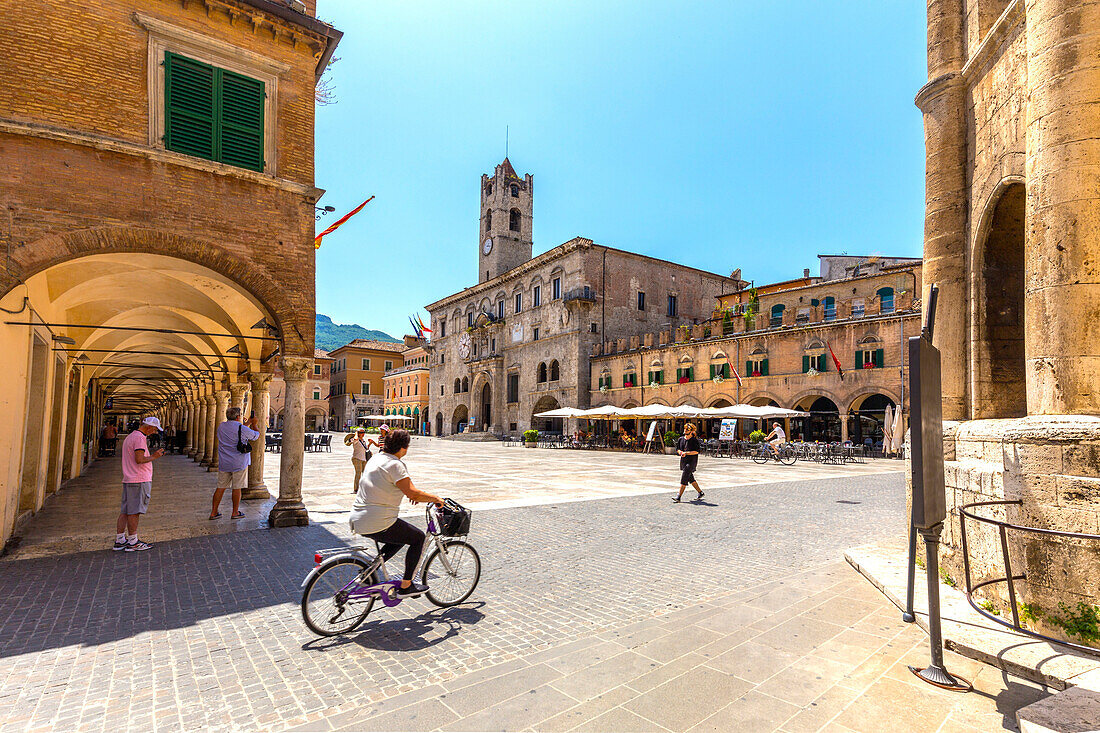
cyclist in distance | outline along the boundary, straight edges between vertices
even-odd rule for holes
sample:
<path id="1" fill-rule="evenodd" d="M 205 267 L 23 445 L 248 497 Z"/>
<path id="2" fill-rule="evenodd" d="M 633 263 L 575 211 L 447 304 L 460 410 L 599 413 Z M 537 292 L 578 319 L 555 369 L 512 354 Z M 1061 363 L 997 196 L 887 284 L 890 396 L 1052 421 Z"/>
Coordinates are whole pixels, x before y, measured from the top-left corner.
<path id="1" fill-rule="evenodd" d="M 416 489 L 402 460 L 409 448 L 410 438 L 407 430 L 398 429 L 389 432 L 384 436 L 382 450 L 371 458 L 364 469 L 349 520 L 351 530 L 381 543 L 381 554 L 387 560 L 393 557 L 403 545 L 407 545 L 404 576 L 396 595 L 404 597 L 419 595 L 427 591 L 427 586 L 412 581 L 424 546 L 425 532 L 398 517 L 398 509 L 403 498 L 407 497 L 412 503 L 431 502 L 441 507 L 444 501 L 437 496 Z"/>
<path id="2" fill-rule="evenodd" d="M 778 448 L 783 446 L 786 442 L 786 436 L 784 431 L 779 422 L 773 422 L 773 429 L 765 438 L 772 453 L 778 456 Z"/>

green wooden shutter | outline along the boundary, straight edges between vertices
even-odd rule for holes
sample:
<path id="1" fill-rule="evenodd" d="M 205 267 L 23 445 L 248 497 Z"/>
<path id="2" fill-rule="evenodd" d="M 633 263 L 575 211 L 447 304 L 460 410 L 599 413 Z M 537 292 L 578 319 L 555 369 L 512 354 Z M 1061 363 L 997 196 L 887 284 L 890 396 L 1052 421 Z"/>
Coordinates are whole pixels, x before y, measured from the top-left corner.
<path id="1" fill-rule="evenodd" d="M 716 365 L 712 364 L 710 364 L 709 368 L 710 374 L 710 378 L 713 379 L 716 375 Z"/>
<path id="2" fill-rule="evenodd" d="M 874 353 L 874 362 L 876 366 L 880 368 L 884 366 L 884 349 L 877 349 Z"/>
<path id="3" fill-rule="evenodd" d="M 761 361 L 761 367 L 760 371 L 762 376 L 767 376 L 769 372 L 768 371 L 768 359 L 766 358 Z"/>
<path id="4" fill-rule="evenodd" d="M 803 355 L 802 366 L 802 373 L 808 373 L 810 366 L 810 359 L 809 355 Z"/>
<path id="5" fill-rule="evenodd" d="M 215 98 L 216 94 L 216 69 L 209 65 L 166 51 L 164 63 L 165 71 L 165 135 L 164 142 L 167 149 L 210 160 L 215 160 L 216 134 Z"/>
<path id="6" fill-rule="evenodd" d="M 824 353 L 818 357 L 819 365 L 818 370 L 822 372 L 828 371 L 828 362 Z"/>
<path id="7" fill-rule="evenodd" d="M 726 364 L 721 364 L 720 369 L 724 378 L 728 379 L 731 375 L 730 374 L 730 366 L 727 362 Z"/>
<path id="8" fill-rule="evenodd" d="M 863 354 L 862 350 L 855 350 L 855 362 L 854 369 L 861 369 L 863 365 Z"/>
<path id="9" fill-rule="evenodd" d="M 265 84 L 261 81 L 226 70 L 219 70 L 221 75 L 220 122 L 220 160 L 227 164 L 258 171 L 264 171 L 264 128 Z"/>
<path id="10" fill-rule="evenodd" d="M 752 376 L 754 371 L 753 366 L 753 362 L 750 360 L 746 362 L 746 376 Z"/>

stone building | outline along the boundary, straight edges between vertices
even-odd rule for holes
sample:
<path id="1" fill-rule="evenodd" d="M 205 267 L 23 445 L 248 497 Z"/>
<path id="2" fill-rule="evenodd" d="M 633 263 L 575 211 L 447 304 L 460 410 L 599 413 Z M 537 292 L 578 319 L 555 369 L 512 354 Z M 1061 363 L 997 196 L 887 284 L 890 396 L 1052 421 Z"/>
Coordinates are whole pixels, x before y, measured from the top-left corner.
<path id="1" fill-rule="evenodd" d="M 403 342 L 391 342 L 363 339 L 356 339 L 330 352 L 333 359 L 330 375 L 330 389 L 328 397 L 330 429 L 339 430 L 358 424 L 367 416 L 381 414 L 384 402 L 384 376 L 387 371 L 402 366 L 402 353 L 406 347 Z"/>
<path id="2" fill-rule="evenodd" d="M 717 295 L 735 287 L 732 278 L 600 245 L 580 236 L 532 258 L 533 176 L 518 177 L 507 158 L 490 177 L 482 175 L 478 257 L 478 284 L 428 305 L 434 335 L 430 347 L 430 412 L 434 435 L 455 433 L 468 425 L 480 432 L 513 433 L 530 427 L 533 413 L 564 406 L 587 406 L 589 398 L 589 357 L 593 346 L 604 339 L 634 336 L 708 318 Z"/>
<path id="3" fill-rule="evenodd" d="M 941 288 L 934 341 L 941 350 L 946 467 L 950 513 L 945 564 L 957 578 L 963 575 L 957 506 L 979 500 L 1020 501 L 984 510 L 1019 524 L 1095 534 L 1100 532 L 1100 274 L 1100 144 L 1096 100 L 1100 82 L 1100 5 L 1050 0 L 928 0 L 928 83 L 917 92 L 916 103 L 924 115 L 926 162 L 925 279 Z M 1020 596 L 1044 610 L 1036 624 L 1047 631 L 1057 628 L 1058 603 L 1096 602 L 1100 595 L 1100 544 L 1013 531 L 1009 534 L 1014 570 L 1027 574 L 1027 582 L 1015 584 Z M 970 536 L 971 568 L 984 579 L 1004 575 L 998 537 L 989 526 Z M 1004 583 L 994 586 L 992 600 L 1003 608 L 1007 590 Z"/>
<path id="4" fill-rule="evenodd" d="M 100 428 L 108 415 L 154 415 L 186 432 L 186 450 L 206 467 L 217 467 L 211 437 L 218 418 L 229 404 L 242 405 L 250 389 L 259 412 L 266 411 L 272 367 L 281 358 L 290 395 L 278 501 L 269 519 L 278 526 L 308 521 L 300 494 L 305 379 L 313 361 L 314 295 L 313 206 L 321 193 L 314 185 L 314 88 L 341 34 L 314 16 L 315 1 L 287 5 L 269 0 L 33 2 L 6 3 L 0 37 L 4 52 L 0 67 L 0 244 L 7 254 L 0 263 L 0 372 L 0 539 L 5 540 L 97 454 Z M 264 496 L 262 439 L 254 455 L 247 496 Z"/>
<path id="5" fill-rule="evenodd" d="M 808 411 L 810 417 L 791 419 L 787 434 L 794 439 L 852 442 L 876 447 L 882 443 L 885 406 L 902 406 L 904 420 L 908 416 L 906 339 L 920 332 L 919 295 L 921 278 L 920 259 L 832 256 L 820 256 L 821 277 L 805 276 L 789 281 L 739 289 L 719 297 L 711 320 L 696 325 L 603 342 L 593 348 L 590 401 L 593 406 L 635 407 L 652 404 L 721 407 L 736 404 L 771 405 Z M 708 421 L 709 432 L 716 435 L 719 421 Z M 832 355 L 840 362 L 844 377 L 837 371 Z"/>
<path id="6" fill-rule="evenodd" d="M 305 400 L 306 431 L 324 431 L 328 425 L 330 375 L 333 358 L 323 349 L 315 348 L 313 365 L 306 381 Z M 267 420 L 268 429 L 282 430 L 285 418 L 284 404 L 286 393 L 286 386 L 281 366 L 275 367 L 269 390 L 270 394 L 270 408 Z"/>
<path id="7" fill-rule="evenodd" d="M 384 395 L 383 414 L 410 417 L 414 419 L 399 421 L 400 426 L 415 432 L 423 432 L 423 423 L 427 421 L 429 396 L 430 389 L 427 345 L 425 341 L 414 336 L 405 336 L 404 341 L 407 348 L 402 353 L 403 366 L 396 367 L 384 375 Z"/>

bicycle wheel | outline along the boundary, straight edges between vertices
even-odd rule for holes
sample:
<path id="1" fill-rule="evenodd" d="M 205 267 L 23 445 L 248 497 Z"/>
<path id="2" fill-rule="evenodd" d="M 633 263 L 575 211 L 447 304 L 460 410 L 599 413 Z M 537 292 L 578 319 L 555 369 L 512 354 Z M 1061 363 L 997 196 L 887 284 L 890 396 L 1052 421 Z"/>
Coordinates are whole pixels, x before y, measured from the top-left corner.
<path id="1" fill-rule="evenodd" d="M 324 568 L 307 583 L 302 595 L 301 608 L 304 621 L 309 629 L 320 636 L 334 636 L 352 631 L 366 618 L 374 603 L 374 596 L 350 599 L 346 596 L 349 586 L 356 587 L 354 580 L 368 567 L 362 559 L 343 558 Z M 369 582 L 373 584 L 376 580 L 372 577 Z"/>
<path id="2" fill-rule="evenodd" d="M 797 456 L 793 450 L 788 448 L 780 451 L 779 458 L 780 462 L 786 465 L 792 465 L 797 461 Z"/>
<path id="3" fill-rule="evenodd" d="M 471 545 L 462 540 L 450 540 L 443 543 L 453 572 L 449 572 L 437 548 L 431 553 L 426 562 L 422 576 L 422 581 L 430 587 L 426 594 L 429 601 L 440 607 L 449 607 L 463 602 L 472 594 L 479 580 L 481 568 L 479 555 Z"/>
<path id="4" fill-rule="evenodd" d="M 753 460 L 758 464 L 763 464 L 767 463 L 771 459 L 771 455 L 769 450 L 765 449 L 757 452 L 753 454 Z"/>

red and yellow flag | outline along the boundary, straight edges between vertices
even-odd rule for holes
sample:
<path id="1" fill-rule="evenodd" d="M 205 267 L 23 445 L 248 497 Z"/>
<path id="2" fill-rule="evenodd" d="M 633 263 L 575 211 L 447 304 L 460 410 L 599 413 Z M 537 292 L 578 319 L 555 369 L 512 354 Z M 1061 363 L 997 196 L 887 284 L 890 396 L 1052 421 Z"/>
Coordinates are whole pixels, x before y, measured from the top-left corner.
<path id="1" fill-rule="evenodd" d="M 376 197 L 373 195 L 347 214 L 336 221 L 315 237 L 315 249 L 320 248 L 323 237 L 333 232 L 349 219 L 356 214 L 368 203 Z"/>

